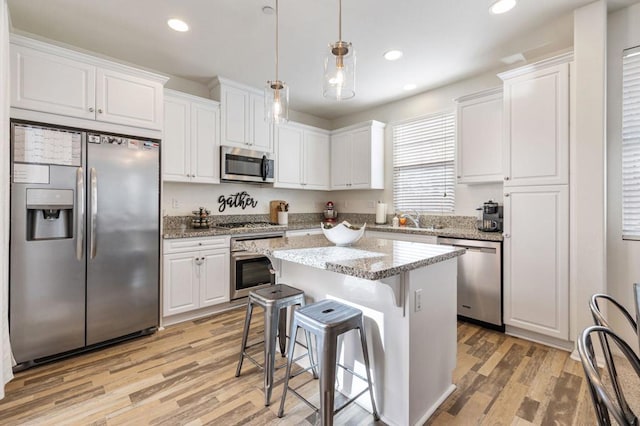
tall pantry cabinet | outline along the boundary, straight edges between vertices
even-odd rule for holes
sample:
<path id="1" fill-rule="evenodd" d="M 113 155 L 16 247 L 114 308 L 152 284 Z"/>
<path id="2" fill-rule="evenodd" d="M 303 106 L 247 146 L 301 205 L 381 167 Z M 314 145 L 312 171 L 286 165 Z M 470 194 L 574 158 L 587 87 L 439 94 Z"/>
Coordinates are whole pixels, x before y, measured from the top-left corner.
<path id="1" fill-rule="evenodd" d="M 535 333 L 564 341 L 569 339 L 569 97 L 569 64 L 572 60 L 572 53 L 499 74 L 504 83 L 504 132 L 503 136 L 504 204 L 504 242 L 503 246 L 504 320 L 508 332 L 535 337 Z"/>

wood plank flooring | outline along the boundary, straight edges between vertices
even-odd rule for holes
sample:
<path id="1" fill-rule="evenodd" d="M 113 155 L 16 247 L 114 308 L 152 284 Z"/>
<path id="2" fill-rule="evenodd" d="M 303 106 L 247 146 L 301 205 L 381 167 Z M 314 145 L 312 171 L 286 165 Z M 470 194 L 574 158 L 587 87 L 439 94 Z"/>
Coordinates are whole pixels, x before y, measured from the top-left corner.
<path id="1" fill-rule="evenodd" d="M 6 398 L 0 401 L 0 425 L 63 425 L 301 425 L 316 424 L 317 416 L 303 403 L 289 394 L 283 420 L 276 417 L 282 387 L 283 369 L 276 372 L 277 381 L 270 408 L 264 406 L 262 373 L 246 360 L 241 378 L 234 377 L 245 309 L 237 309 L 214 316 L 175 325 L 153 335 L 21 372 L 6 386 Z M 568 353 L 511 337 L 466 323 L 458 323 L 458 358 L 453 380 L 458 387 L 426 424 L 433 425 L 531 425 L 582 425 L 595 424 L 589 398 L 580 364 L 570 359 Z M 335 424 L 363 425 L 374 424 L 372 416 L 353 404 L 336 417 Z M 307 373 L 291 382 L 317 404 L 317 382 Z M 255 314 L 250 341 L 261 339 L 261 316 L 259 309 Z M 255 348 L 259 360 L 259 348 Z"/>

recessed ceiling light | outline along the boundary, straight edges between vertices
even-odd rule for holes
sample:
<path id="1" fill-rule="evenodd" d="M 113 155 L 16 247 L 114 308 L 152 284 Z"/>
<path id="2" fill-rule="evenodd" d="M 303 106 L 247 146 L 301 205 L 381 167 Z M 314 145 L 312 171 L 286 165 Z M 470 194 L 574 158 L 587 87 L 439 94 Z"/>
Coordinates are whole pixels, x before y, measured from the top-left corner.
<path id="1" fill-rule="evenodd" d="M 403 52 L 399 50 L 390 50 L 386 52 L 383 55 L 385 59 L 390 61 L 394 61 L 401 58 L 403 56 Z"/>
<path id="2" fill-rule="evenodd" d="M 168 26 L 172 29 L 179 32 L 185 32 L 189 30 L 189 27 L 187 23 L 179 19 L 173 18 L 167 21 Z"/>
<path id="3" fill-rule="evenodd" d="M 513 8 L 514 8 L 516 4 L 516 0 L 490 0 L 490 12 L 494 14 L 501 14 L 507 12 Z"/>
<path id="4" fill-rule="evenodd" d="M 501 58 L 501 62 L 506 63 L 504 64 L 510 65 L 514 64 L 518 62 L 522 62 L 526 61 L 526 59 L 522 53 L 517 53 L 512 55 Z"/>
<path id="5" fill-rule="evenodd" d="M 403 87 L 404 90 L 407 91 L 413 90 L 416 89 L 417 85 L 412 83 L 408 84 L 405 84 Z"/>

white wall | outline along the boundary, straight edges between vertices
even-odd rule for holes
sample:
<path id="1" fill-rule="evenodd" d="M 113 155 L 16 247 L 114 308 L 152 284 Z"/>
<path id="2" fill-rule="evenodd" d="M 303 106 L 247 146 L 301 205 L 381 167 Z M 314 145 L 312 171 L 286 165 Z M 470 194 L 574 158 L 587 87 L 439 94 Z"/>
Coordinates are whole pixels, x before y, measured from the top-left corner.
<path id="1" fill-rule="evenodd" d="M 380 106 L 364 112 L 337 119 L 332 122 L 333 129 L 369 120 L 377 120 L 388 124 L 385 130 L 385 189 L 376 191 L 337 191 L 332 193 L 333 199 L 339 212 L 375 213 L 375 206 L 373 202 L 379 200 L 388 204 L 389 213 L 393 212 L 393 200 L 392 129 L 393 123 L 441 111 L 455 109 L 455 98 L 493 87 L 501 86 L 503 82 L 496 76 L 497 70 L 456 83 L 415 95 L 415 96 Z M 455 214 L 475 216 L 475 209 L 484 202 L 490 199 L 502 203 L 503 198 L 502 183 L 475 185 L 456 185 L 455 191 Z"/>
<path id="2" fill-rule="evenodd" d="M 640 45 L 640 4 L 636 4 L 611 14 L 608 20 L 607 99 L 607 223 L 607 292 L 623 304 L 630 312 L 634 312 L 632 293 L 632 284 L 640 281 L 640 241 L 622 241 L 622 215 L 621 204 L 622 196 L 621 173 L 622 79 L 621 73 L 623 49 Z M 618 318 L 612 318 L 612 325 L 628 339 L 635 339 L 631 330 Z"/>
<path id="3" fill-rule="evenodd" d="M 175 216 L 188 215 L 199 207 L 206 207 L 212 214 L 269 214 L 269 200 L 284 200 L 289 202 L 289 213 L 320 213 L 324 208 L 325 203 L 331 199 L 328 192 L 285 189 L 277 189 L 266 186 L 245 184 L 227 183 L 215 185 L 165 182 L 163 194 L 163 215 Z M 218 212 L 218 199 L 221 195 L 228 196 L 245 190 L 253 198 L 258 201 L 257 207 L 239 208 L 226 208 L 223 213 Z M 178 201 L 178 208 L 173 208 L 174 200 Z"/>

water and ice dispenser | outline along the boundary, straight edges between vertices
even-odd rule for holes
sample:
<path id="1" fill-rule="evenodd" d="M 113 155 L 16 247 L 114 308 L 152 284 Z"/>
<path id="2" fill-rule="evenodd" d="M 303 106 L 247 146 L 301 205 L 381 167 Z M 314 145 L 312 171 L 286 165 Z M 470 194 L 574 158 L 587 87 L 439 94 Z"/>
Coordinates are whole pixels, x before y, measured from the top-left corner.
<path id="1" fill-rule="evenodd" d="M 31 188 L 26 190 L 27 237 L 27 241 L 40 240 L 73 238 L 73 220 L 74 198 L 73 190 L 69 189 L 39 189 Z"/>

